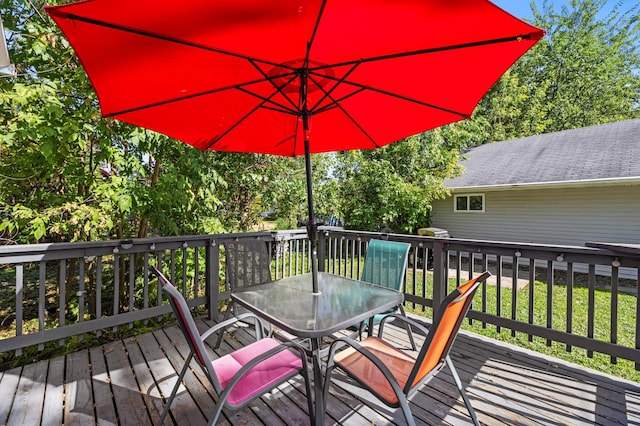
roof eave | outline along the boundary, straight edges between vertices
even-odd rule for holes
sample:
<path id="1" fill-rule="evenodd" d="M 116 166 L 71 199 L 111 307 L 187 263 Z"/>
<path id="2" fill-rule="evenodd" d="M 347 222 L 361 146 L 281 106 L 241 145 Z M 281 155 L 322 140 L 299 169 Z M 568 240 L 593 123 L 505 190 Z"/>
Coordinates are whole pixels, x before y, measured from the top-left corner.
<path id="1" fill-rule="evenodd" d="M 466 186 L 456 187 L 444 186 L 453 192 L 484 191 L 498 191 L 507 190 L 530 189 L 558 188 L 577 187 L 617 186 L 640 185 L 640 176 L 624 177 L 579 180 L 569 181 L 532 182 L 528 183 L 503 184 L 483 185 Z"/>

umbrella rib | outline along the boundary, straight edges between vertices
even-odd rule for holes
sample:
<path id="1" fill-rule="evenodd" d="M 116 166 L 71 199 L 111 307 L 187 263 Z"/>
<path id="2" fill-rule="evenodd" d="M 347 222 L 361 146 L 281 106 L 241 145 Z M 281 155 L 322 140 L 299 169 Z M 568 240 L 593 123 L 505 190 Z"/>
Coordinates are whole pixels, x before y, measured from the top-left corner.
<path id="1" fill-rule="evenodd" d="M 289 108 L 283 104 L 275 102 L 271 99 L 275 94 L 281 92 L 278 90 L 269 97 L 265 97 L 241 87 L 236 88 L 245 93 L 255 97 L 263 101 L 263 103 L 260 107 L 272 110 L 278 112 L 290 114 L 294 115 L 298 115 L 298 110 L 296 109 Z M 268 106 L 263 104 L 268 103 L 276 106 Z"/>
<path id="2" fill-rule="evenodd" d="M 368 90 L 392 97 L 410 102 L 427 107 L 435 109 L 452 114 L 457 115 L 463 118 L 468 118 L 468 114 L 425 102 L 406 96 L 391 92 L 350 81 L 342 81 L 342 84 L 347 84 L 361 89 L 351 94 L 347 95 L 339 100 L 334 100 L 334 103 L 337 103 L 364 90 Z M 316 111 L 316 113 L 325 111 L 333 107 L 333 104 L 329 104 Z"/>
<path id="3" fill-rule="evenodd" d="M 311 112 L 314 114 L 318 114 L 337 107 L 365 136 L 365 137 L 371 141 L 375 148 L 379 148 L 381 145 L 376 142 L 369 134 L 343 107 L 340 103 L 341 101 L 357 94 L 368 88 L 362 86 L 360 89 L 337 100 L 334 100 L 328 92 L 325 96 L 332 100 L 332 102 L 326 106 L 318 110 Z"/>
<path id="4" fill-rule="evenodd" d="M 264 101 L 257 105 L 248 112 L 220 135 L 213 140 L 212 142 L 205 146 L 204 150 L 210 150 L 217 143 L 221 140 L 237 127 L 250 116 L 259 109 L 262 108 L 273 109 L 263 105 L 267 102 L 273 102 L 268 98 L 261 99 Z M 276 91 L 269 97 L 273 97 L 278 92 Z M 258 95 L 250 92 L 247 93 L 259 97 Z M 294 114 L 297 112 L 293 111 L 291 112 Z"/>
<path id="5" fill-rule="evenodd" d="M 509 42 L 534 39 L 540 39 L 544 34 L 540 31 L 532 33 L 487 40 L 465 43 L 454 45 L 423 49 L 406 52 L 397 53 L 378 56 L 367 58 L 362 58 L 355 60 L 317 66 L 313 70 L 318 70 L 346 66 L 359 63 L 365 63 L 405 57 L 442 52 L 452 50 L 468 48 Z"/>
<path id="6" fill-rule="evenodd" d="M 323 113 L 331 109 L 338 107 L 341 102 L 366 90 L 367 90 L 367 87 L 359 87 L 358 90 L 348 94 L 338 99 L 333 99 L 330 95 L 331 102 L 321 108 L 311 111 L 315 114 Z"/>
<path id="7" fill-rule="evenodd" d="M 372 137 L 345 109 L 338 103 L 336 103 L 337 108 L 339 108 L 348 119 L 364 134 L 367 139 L 369 139 L 374 146 L 375 148 L 379 148 L 381 145 L 376 142 Z"/>
<path id="8" fill-rule="evenodd" d="M 316 109 L 324 100 L 328 98 L 333 101 L 333 98 L 331 98 L 331 93 L 344 82 L 349 75 L 361 64 L 356 62 L 340 79 L 336 81 L 335 85 L 325 92 L 322 85 L 312 77 L 312 72 L 310 72 L 309 76 L 319 88 L 321 88 L 325 94 L 321 99 L 317 101 L 315 105 L 311 109 L 312 111 Z M 323 74 L 318 74 L 321 78 L 328 77 Z M 326 108 L 322 108 L 321 110 L 326 110 Z M 332 104 L 330 102 L 329 106 Z"/>
<path id="9" fill-rule="evenodd" d="M 113 117 L 150 108 L 152 108 L 172 103 L 212 94 L 232 89 L 236 89 L 248 93 L 252 94 L 258 97 L 259 96 L 243 88 L 243 86 L 248 86 L 254 84 L 265 82 L 267 80 L 261 79 L 250 81 L 239 84 L 227 86 L 206 91 L 187 95 L 170 99 L 166 99 L 161 101 L 134 107 L 106 114 L 102 114 L 106 117 Z M 287 107 L 281 106 L 285 109 Z"/>
<path id="10" fill-rule="evenodd" d="M 266 81 L 268 81 L 278 92 L 282 94 L 282 95 L 292 106 L 294 110 L 298 110 L 296 103 L 288 96 L 284 93 L 283 88 L 290 84 L 297 76 L 293 68 L 291 74 L 292 78 L 280 87 L 277 86 L 272 78 L 271 78 L 257 65 L 253 59 L 249 59 L 249 61 L 259 73 L 263 75 Z M 280 78 L 289 76 L 288 74 L 279 75 Z M 286 107 L 282 106 L 283 109 L 287 109 Z"/>
<path id="11" fill-rule="evenodd" d="M 77 15 L 72 13 L 64 14 L 60 13 L 70 20 L 74 20 L 121 31 L 157 39 L 169 42 L 183 45 L 235 57 L 242 59 L 256 61 L 272 66 L 287 68 L 285 65 L 280 64 L 270 61 L 264 60 L 241 54 L 228 51 L 221 49 L 171 37 L 160 34 L 154 33 L 139 29 L 132 28 L 117 24 L 111 23 Z"/>
<path id="12" fill-rule="evenodd" d="M 309 52 L 317 34 L 321 19 L 322 19 L 327 1 L 323 0 L 317 15 L 317 18 L 310 38 L 308 43 L 307 44 L 307 61 Z"/>

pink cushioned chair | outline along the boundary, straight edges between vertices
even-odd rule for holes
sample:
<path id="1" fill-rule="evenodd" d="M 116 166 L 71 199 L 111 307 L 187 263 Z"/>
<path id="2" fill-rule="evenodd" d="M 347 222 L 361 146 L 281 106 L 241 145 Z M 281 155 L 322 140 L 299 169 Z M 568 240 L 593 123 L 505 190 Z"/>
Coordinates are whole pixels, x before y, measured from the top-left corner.
<path id="1" fill-rule="evenodd" d="M 371 336 L 360 342 L 347 338 L 339 338 L 331 344 L 328 358 L 324 392 L 326 402 L 332 371 L 336 368 L 341 369 L 388 406 L 401 408 L 408 425 L 416 425 L 409 406 L 409 399 L 447 364 L 449 369 L 474 424 L 479 426 L 479 422 L 467 396 L 449 354 L 462 322 L 469 309 L 474 295 L 480 283 L 490 276 L 489 271 L 484 273 L 460 286 L 446 297 L 439 307 L 429 330 L 416 322 L 401 315 L 391 314 L 381 320 L 377 337 Z M 382 339 L 386 321 L 393 319 L 411 324 L 413 330 L 427 337 L 417 356 L 413 356 L 398 348 L 390 342 Z"/>
<path id="2" fill-rule="evenodd" d="M 245 313 L 222 322 L 200 334 L 183 296 L 157 268 L 151 266 L 151 270 L 158 278 L 163 290 L 168 298 L 179 325 L 190 347 L 190 354 L 168 399 L 158 424 L 163 424 L 174 398 L 193 357 L 207 376 L 219 397 L 209 424 L 215 424 L 224 408 L 235 410 L 247 405 L 251 401 L 299 374 L 303 376 L 306 389 L 309 413 L 313 412 L 306 357 L 303 349 L 293 342 L 283 343 L 271 338 L 262 338 L 263 327 L 259 318 L 250 313 Z M 253 320 L 256 325 L 256 342 L 211 361 L 204 344 L 206 339 L 239 320 L 246 322 Z"/>

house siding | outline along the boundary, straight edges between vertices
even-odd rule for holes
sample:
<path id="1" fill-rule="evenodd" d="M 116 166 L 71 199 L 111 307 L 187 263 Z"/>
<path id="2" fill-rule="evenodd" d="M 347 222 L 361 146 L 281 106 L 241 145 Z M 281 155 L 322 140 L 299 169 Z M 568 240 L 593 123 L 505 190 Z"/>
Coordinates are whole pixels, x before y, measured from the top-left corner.
<path id="1" fill-rule="evenodd" d="M 454 238 L 474 239 L 583 246 L 586 241 L 598 241 L 640 243 L 640 185 L 620 186 L 579 186 L 573 187 L 528 189 L 520 188 L 516 189 L 483 191 L 471 188 L 467 191 L 457 190 L 456 195 L 479 193 L 485 194 L 485 212 L 454 212 L 453 197 L 432 202 L 432 226 L 446 229 Z"/>

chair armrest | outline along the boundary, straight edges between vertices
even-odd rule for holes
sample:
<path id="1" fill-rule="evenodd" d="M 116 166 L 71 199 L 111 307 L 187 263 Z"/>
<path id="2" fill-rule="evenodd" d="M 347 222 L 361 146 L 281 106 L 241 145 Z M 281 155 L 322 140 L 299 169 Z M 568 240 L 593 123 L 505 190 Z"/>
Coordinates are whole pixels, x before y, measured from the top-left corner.
<path id="1" fill-rule="evenodd" d="M 337 339 L 331 344 L 327 361 L 327 369 L 333 368 L 334 363 L 333 359 L 336 352 L 346 346 L 350 346 L 369 360 L 383 375 L 396 394 L 401 395 L 404 393 L 401 387 L 387 366 L 375 355 L 356 341 L 348 337 L 342 337 Z M 330 381 L 330 376 L 325 379 Z"/>
<path id="2" fill-rule="evenodd" d="M 396 313 L 392 313 L 384 316 L 381 320 L 379 324 L 378 337 L 381 338 L 383 334 L 383 330 L 386 322 L 395 321 L 397 320 L 409 324 L 413 330 L 424 336 L 428 336 L 429 330 L 421 324 L 407 317 Z"/>
<path id="3" fill-rule="evenodd" d="M 247 322 L 246 319 L 253 318 L 254 322 L 256 320 L 260 327 L 259 330 L 263 330 L 264 326 L 260 318 L 254 314 L 250 313 L 245 313 L 238 315 L 221 322 L 210 328 L 200 335 L 200 338 L 204 341 L 213 334 L 220 330 L 224 329 L 233 324 L 240 321 Z M 258 330 L 258 328 L 255 329 Z"/>

